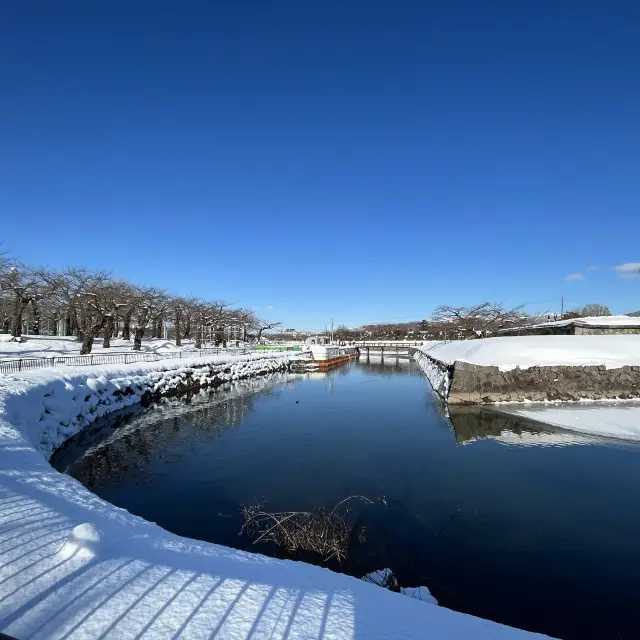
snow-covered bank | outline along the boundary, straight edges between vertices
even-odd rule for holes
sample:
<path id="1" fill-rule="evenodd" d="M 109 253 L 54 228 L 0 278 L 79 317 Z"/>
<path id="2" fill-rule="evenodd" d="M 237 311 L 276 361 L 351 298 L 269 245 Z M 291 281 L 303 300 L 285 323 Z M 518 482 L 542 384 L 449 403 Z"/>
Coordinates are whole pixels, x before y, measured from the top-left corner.
<path id="1" fill-rule="evenodd" d="M 519 336 L 490 338 L 437 343 L 421 349 L 441 362 L 452 365 L 456 361 L 485 366 L 496 366 L 502 371 L 507 371 L 517 368 L 556 366 L 581 366 L 602 365 L 608 368 L 617 368 L 626 365 L 640 365 L 640 335 L 574 336 L 551 336 Z"/>
<path id="2" fill-rule="evenodd" d="M 232 379 L 272 368 L 291 357 L 279 353 L 257 356 L 221 357 L 68 370 L 46 370 L 0 380 L 0 630 L 19 638 L 165 638 L 170 637 L 375 639 L 390 638 L 507 639 L 540 637 L 389 592 L 374 585 L 302 563 L 285 562 L 175 536 L 96 497 L 75 480 L 53 470 L 45 457 L 53 446 L 100 414 L 138 401 L 146 390 L 170 391 L 192 379 L 210 380 L 212 375 Z"/>
<path id="3" fill-rule="evenodd" d="M 13 342 L 9 334 L 0 334 L 0 359 L 34 358 L 60 356 L 74 356 L 80 353 L 81 343 L 74 337 L 50 336 L 23 336 L 23 342 Z M 142 352 L 159 354 L 183 350 L 187 351 L 195 349 L 195 340 L 183 340 L 182 347 L 176 347 L 175 341 L 158 338 L 147 338 L 142 341 Z M 92 354 L 97 355 L 104 355 L 122 353 L 132 353 L 133 340 L 112 339 L 110 348 L 103 348 L 103 338 L 95 338 Z"/>
<path id="4" fill-rule="evenodd" d="M 640 397 L 640 335 L 591 335 L 587 336 L 550 336 L 504 337 L 442 343 L 421 349 L 416 355 L 435 392 L 450 405 L 487 404 L 495 403 L 597 400 L 627 400 Z"/>
<path id="5" fill-rule="evenodd" d="M 590 435 L 634 441 L 640 440 L 640 404 L 636 403 L 599 404 L 586 403 L 569 405 L 551 406 L 529 405 L 525 407 L 517 407 L 500 408 L 500 410 L 511 415 L 521 416 L 539 422 Z"/>

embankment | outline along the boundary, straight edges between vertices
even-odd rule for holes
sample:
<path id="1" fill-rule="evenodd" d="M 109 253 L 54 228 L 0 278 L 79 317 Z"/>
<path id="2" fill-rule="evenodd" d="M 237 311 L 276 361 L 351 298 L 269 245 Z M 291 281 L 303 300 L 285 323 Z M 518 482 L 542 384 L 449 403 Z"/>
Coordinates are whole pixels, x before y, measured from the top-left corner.
<path id="1" fill-rule="evenodd" d="M 517 338 L 492 338 L 483 340 L 452 342 L 419 352 L 415 356 L 437 394 L 450 405 L 489 404 L 493 403 L 629 399 L 640 398 L 640 336 L 538 336 Z"/>

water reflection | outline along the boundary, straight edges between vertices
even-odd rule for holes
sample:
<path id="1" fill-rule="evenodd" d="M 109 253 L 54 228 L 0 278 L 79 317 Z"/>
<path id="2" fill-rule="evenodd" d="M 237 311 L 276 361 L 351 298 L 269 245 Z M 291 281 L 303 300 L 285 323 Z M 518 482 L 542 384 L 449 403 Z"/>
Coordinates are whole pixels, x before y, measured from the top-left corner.
<path id="1" fill-rule="evenodd" d="M 365 371 L 374 375 L 387 375 L 394 374 L 415 375 L 419 372 L 415 360 L 405 355 L 401 356 L 391 355 L 375 355 L 362 355 L 358 361 L 358 366 Z"/>
<path id="2" fill-rule="evenodd" d="M 154 479 L 146 476 L 152 463 L 169 464 L 177 462 L 189 455 L 206 440 L 216 439 L 223 431 L 241 424 L 252 408 L 257 396 L 277 395 L 287 391 L 283 383 L 307 379 L 322 380 L 326 374 L 312 373 L 297 374 L 275 373 L 269 375 L 227 384 L 217 388 L 215 392 L 203 390 L 198 393 L 176 398 L 164 398 L 146 409 L 140 405 L 103 417 L 66 442 L 52 454 L 51 463 L 57 470 L 73 475 L 90 489 L 98 482 L 107 478 L 125 481 L 150 482 Z M 183 421 L 188 416 L 190 429 L 183 429 Z"/>

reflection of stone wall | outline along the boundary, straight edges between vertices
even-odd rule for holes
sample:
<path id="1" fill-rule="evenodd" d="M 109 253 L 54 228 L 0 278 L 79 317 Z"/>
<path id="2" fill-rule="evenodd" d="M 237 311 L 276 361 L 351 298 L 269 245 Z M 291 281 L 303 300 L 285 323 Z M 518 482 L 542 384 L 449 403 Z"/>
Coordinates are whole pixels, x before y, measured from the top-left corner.
<path id="1" fill-rule="evenodd" d="M 608 399 L 627 399 L 640 397 L 640 366 L 626 366 L 609 370 L 603 366 L 562 366 L 534 367 L 501 371 L 496 366 L 482 366 L 458 361 L 449 366 L 423 353 L 426 359 L 421 365 L 436 392 L 450 404 L 487 404 L 501 402 L 546 401 L 573 401 L 583 399 L 603 400 Z M 447 385 L 441 381 L 446 378 Z"/>
<path id="2" fill-rule="evenodd" d="M 539 430 L 541 426 L 522 418 L 515 418 L 506 414 L 498 413 L 497 411 L 481 407 L 454 407 L 450 412 L 449 419 L 452 425 L 457 442 L 464 442 L 481 438 L 494 437 L 499 436 L 505 431 L 516 434 L 520 434 L 525 430 Z"/>

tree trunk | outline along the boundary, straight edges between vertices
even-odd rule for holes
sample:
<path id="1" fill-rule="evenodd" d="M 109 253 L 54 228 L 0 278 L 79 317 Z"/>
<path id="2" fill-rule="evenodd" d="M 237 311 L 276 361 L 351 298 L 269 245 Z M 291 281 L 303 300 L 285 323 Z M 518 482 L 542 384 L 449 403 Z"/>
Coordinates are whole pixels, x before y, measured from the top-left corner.
<path id="1" fill-rule="evenodd" d="M 195 348 L 197 349 L 201 349 L 202 347 L 202 329 L 200 326 L 196 326 L 195 335 Z"/>
<path id="2" fill-rule="evenodd" d="M 40 315 L 39 310 L 37 304 L 35 300 L 31 300 L 33 316 L 32 319 L 32 324 L 31 331 L 32 335 L 40 335 Z"/>
<path id="3" fill-rule="evenodd" d="M 176 313 L 175 319 L 175 323 L 176 341 L 176 345 L 177 347 L 182 346 L 181 338 L 180 315 Z"/>
<path id="4" fill-rule="evenodd" d="M 141 327 L 137 326 L 134 330 L 134 337 L 133 350 L 137 351 L 141 351 L 141 346 L 145 331 L 145 327 Z"/>
<path id="5" fill-rule="evenodd" d="M 16 295 L 14 307 L 12 326 L 12 339 L 16 341 L 21 341 L 22 331 L 22 324 L 23 312 L 30 300 L 20 295 Z"/>
<path id="6" fill-rule="evenodd" d="M 123 326 L 122 337 L 125 340 L 130 340 L 131 326 L 131 320 L 133 311 L 130 311 L 125 314 L 123 322 Z"/>
<path id="7" fill-rule="evenodd" d="M 163 326 L 162 317 L 157 317 L 154 319 L 153 326 L 152 337 L 157 338 L 163 338 Z"/>
<path id="8" fill-rule="evenodd" d="M 112 315 L 110 315 L 105 318 L 104 322 L 103 333 L 103 348 L 110 348 L 110 342 L 113 332 L 114 319 Z"/>
<path id="9" fill-rule="evenodd" d="M 190 339 L 191 337 L 191 319 L 189 315 L 187 315 L 187 316 L 185 324 L 184 339 Z"/>
<path id="10" fill-rule="evenodd" d="M 133 350 L 140 351 L 141 349 L 142 340 L 144 336 L 146 327 L 148 320 L 148 312 L 145 308 L 141 314 L 138 318 L 138 322 L 134 330 L 134 339 Z"/>
<path id="11" fill-rule="evenodd" d="M 83 332 L 82 344 L 81 348 L 80 355 L 85 355 L 91 353 L 93 342 L 95 337 L 100 331 L 103 327 L 106 319 L 104 316 L 101 320 L 90 326 L 87 330 Z"/>
<path id="12" fill-rule="evenodd" d="M 76 340 L 81 342 L 84 340 L 85 332 L 83 328 L 85 322 L 85 318 L 83 316 L 82 318 L 78 316 L 77 311 L 73 311 L 73 318 L 74 328 L 76 336 Z"/>

